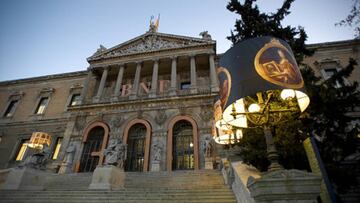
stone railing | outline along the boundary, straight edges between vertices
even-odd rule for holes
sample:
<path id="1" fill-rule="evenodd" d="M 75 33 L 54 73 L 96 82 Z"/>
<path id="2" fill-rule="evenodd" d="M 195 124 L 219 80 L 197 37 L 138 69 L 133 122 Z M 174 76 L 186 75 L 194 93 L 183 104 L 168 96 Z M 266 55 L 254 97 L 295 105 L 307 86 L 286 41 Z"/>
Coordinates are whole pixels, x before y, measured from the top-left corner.
<path id="1" fill-rule="evenodd" d="M 235 195 L 238 203 L 255 203 L 255 200 L 251 197 L 249 189 L 247 187 L 247 181 L 250 176 L 257 178 L 261 177 L 260 176 L 260 172 L 255 168 L 251 166 L 245 164 L 240 161 L 230 162 L 226 159 L 222 159 L 221 164 L 221 170 L 224 178 L 225 184 L 226 184 L 231 188 Z"/>
<path id="2" fill-rule="evenodd" d="M 300 202 L 305 203 L 312 203 L 317 202 L 320 192 L 321 177 L 315 174 L 294 169 L 288 170 L 280 169 L 282 170 L 277 170 L 261 173 L 255 168 L 242 163 L 241 161 L 237 161 L 229 163 L 225 158 L 222 162 L 222 171 L 225 181 L 233 191 L 236 197 L 238 203 L 264 203 L 268 202 L 277 203 L 296 203 Z"/>
<path id="3" fill-rule="evenodd" d="M 173 94 L 169 91 L 161 93 L 156 94 L 156 97 L 152 98 L 149 97 L 149 94 L 140 94 L 135 97 L 136 98 L 131 99 L 130 96 L 119 96 L 116 101 L 120 102 L 124 101 L 135 100 L 158 99 L 156 98 L 179 97 L 185 96 L 202 95 L 211 94 L 211 88 L 207 86 L 202 86 L 197 88 L 195 92 L 191 91 L 191 89 L 176 90 L 176 94 Z M 97 103 L 107 103 L 114 102 L 113 98 L 110 96 L 105 96 L 107 97 L 102 97 Z M 94 104 L 94 99 L 90 98 L 85 101 L 85 104 Z"/>

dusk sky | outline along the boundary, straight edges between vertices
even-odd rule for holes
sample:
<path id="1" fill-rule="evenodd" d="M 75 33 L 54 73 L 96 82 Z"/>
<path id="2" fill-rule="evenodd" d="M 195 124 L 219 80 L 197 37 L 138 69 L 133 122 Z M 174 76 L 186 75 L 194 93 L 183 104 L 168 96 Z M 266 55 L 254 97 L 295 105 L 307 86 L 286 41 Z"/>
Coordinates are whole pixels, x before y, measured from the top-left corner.
<path id="1" fill-rule="evenodd" d="M 5 0 L 0 0 L 0 81 L 24 78 L 84 70 L 88 67 L 86 58 L 92 55 L 101 44 L 109 48 L 143 34 L 148 30 L 151 15 L 157 16 L 160 12 L 160 21 L 159 32 L 186 36 L 199 37 L 200 32 L 207 30 L 217 42 L 217 53 L 224 53 L 232 44 L 226 39 L 234 25 L 237 15 L 225 9 L 228 1 L 222 0 L 183 0 L 179 1 L 163 0 L 147 0 L 130 1 L 108 0 Z M 296 0 L 291 9 L 291 13 L 282 25 L 304 26 L 309 37 L 307 43 L 316 43 L 352 39 L 354 34 L 352 28 L 346 27 L 337 27 L 333 24 L 345 18 L 349 13 L 353 0 Z M 273 12 L 282 5 L 283 0 L 258 0 L 261 11 Z"/>

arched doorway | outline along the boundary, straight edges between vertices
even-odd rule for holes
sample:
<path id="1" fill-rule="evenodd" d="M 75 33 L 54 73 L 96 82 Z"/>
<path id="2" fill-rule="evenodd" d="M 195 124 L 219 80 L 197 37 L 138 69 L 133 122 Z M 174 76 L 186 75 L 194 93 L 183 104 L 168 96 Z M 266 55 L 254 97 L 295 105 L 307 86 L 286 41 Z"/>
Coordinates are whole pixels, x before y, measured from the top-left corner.
<path id="1" fill-rule="evenodd" d="M 199 157 L 198 130 L 196 122 L 192 118 L 188 116 L 176 116 L 170 121 L 168 126 L 167 147 L 167 171 L 176 170 L 186 170 L 199 169 Z"/>
<path id="2" fill-rule="evenodd" d="M 184 120 L 180 120 L 174 125 L 173 129 L 173 133 L 172 156 L 173 156 L 172 163 L 172 170 L 189 170 L 194 169 L 194 144 L 192 130 L 192 126 L 190 122 Z"/>
<path id="3" fill-rule="evenodd" d="M 123 142 L 127 144 L 127 158 L 125 164 L 125 171 L 148 171 L 149 161 L 150 142 L 151 138 L 151 127 L 149 123 L 145 120 L 141 119 L 135 119 L 128 123 L 124 131 Z"/>
<path id="4" fill-rule="evenodd" d="M 84 134 L 83 141 L 84 145 L 80 161 L 80 165 L 78 171 L 79 172 L 91 172 L 95 170 L 96 166 L 102 164 L 103 160 L 103 156 L 102 152 L 106 147 L 108 139 L 108 136 L 109 130 L 106 124 L 98 122 L 96 122 L 87 127 Z"/>

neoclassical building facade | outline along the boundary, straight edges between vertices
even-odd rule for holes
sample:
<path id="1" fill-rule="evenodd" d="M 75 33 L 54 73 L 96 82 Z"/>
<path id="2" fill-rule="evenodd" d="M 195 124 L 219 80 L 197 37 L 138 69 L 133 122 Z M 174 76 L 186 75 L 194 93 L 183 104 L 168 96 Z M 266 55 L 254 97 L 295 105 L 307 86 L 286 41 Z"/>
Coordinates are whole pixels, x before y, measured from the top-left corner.
<path id="1" fill-rule="evenodd" d="M 159 33 L 153 29 L 144 34 L 121 44 L 108 49 L 102 46 L 93 55 L 88 58 L 89 68 L 85 71 L 4 82 L 0 83 L 0 104 L 3 109 L 0 127 L 1 131 L 0 168 L 6 168 L 16 165 L 34 151 L 26 145 L 33 132 L 43 132 L 52 136 L 51 147 L 53 161 L 49 167 L 58 170 L 64 157 L 67 147 L 71 145 L 76 147 L 72 168 L 72 172 L 91 172 L 104 161 L 103 151 L 111 139 L 121 139 L 128 147 L 127 160 L 125 164 L 125 171 L 151 171 L 154 158 L 154 146 L 160 149 L 160 170 L 166 171 L 204 168 L 203 144 L 205 139 L 211 138 L 213 102 L 218 92 L 216 69 L 216 42 L 206 33 L 202 38 L 195 38 Z"/>
<path id="2" fill-rule="evenodd" d="M 73 145 L 75 149 L 70 172 L 91 172 L 104 161 L 103 151 L 111 140 L 118 139 L 127 144 L 127 157 L 124 171 L 151 171 L 196 170 L 205 168 L 204 146 L 205 140 L 212 138 L 213 116 L 213 105 L 218 92 L 218 85 L 216 69 L 219 55 L 216 55 L 216 43 L 206 32 L 202 32 L 202 39 L 161 33 L 151 29 L 145 34 L 108 49 L 102 46 L 91 56 L 87 59 L 89 66 L 87 70 L 77 72 L 0 82 L 0 169 L 16 166 L 35 151 L 26 145 L 34 132 L 42 132 L 52 136 L 50 147 L 52 160 L 47 167 L 58 173 L 64 158 L 67 148 Z M 304 60 L 326 79 L 327 75 L 345 66 L 349 56 L 359 60 L 358 52 L 360 44 L 356 39 L 347 41 L 312 45 L 309 46 L 317 49 L 314 56 Z M 213 149 L 212 157 L 215 165 L 221 153 L 221 145 Z M 154 168 L 155 150 L 160 150 L 160 161 L 158 167 Z M 359 80 L 359 67 L 354 72 L 353 80 Z"/>

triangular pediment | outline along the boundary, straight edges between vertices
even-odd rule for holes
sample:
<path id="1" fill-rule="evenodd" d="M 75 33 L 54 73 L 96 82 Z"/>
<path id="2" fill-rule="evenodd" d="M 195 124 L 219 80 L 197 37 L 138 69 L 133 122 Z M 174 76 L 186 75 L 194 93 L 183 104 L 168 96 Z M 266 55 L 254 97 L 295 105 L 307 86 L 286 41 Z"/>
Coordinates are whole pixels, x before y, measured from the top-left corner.
<path id="1" fill-rule="evenodd" d="M 215 44 L 215 41 L 210 38 L 202 39 L 204 38 L 197 38 L 166 34 L 162 33 L 152 32 L 147 32 L 147 33 L 128 41 L 108 49 L 102 46 L 90 57 L 89 56 L 88 61 L 101 59 L 106 58 L 118 57 L 130 55 L 134 54 L 154 52 L 175 49 L 179 49 L 207 45 Z"/>

